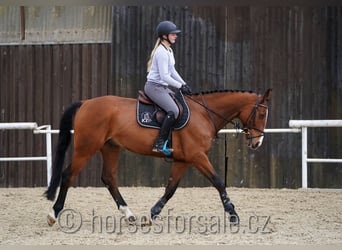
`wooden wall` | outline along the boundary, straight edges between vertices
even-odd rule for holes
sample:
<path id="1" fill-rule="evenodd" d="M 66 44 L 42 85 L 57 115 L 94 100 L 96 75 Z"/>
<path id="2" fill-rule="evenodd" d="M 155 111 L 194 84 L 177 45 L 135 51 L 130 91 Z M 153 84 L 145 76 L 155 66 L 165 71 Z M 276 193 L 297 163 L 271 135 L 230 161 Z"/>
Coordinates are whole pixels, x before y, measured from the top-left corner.
<path id="1" fill-rule="evenodd" d="M 37 45 L 0 45 L 0 122 L 35 121 L 40 125 L 50 124 L 56 129 L 63 110 L 75 100 L 110 94 L 135 98 L 138 89 L 143 88 L 146 76 L 146 62 L 155 41 L 155 27 L 159 21 L 167 19 L 174 21 L 183 31 L 174 47 L 177 69 L 194 90 L 227 89 L 240 89 L 253 90 L 260 93 L 270 87 L 274 89 L 270 107 L 269 128 L 287 128 L 289 119 L 342 119 L 342 8 L 330 6 L 273 7 L 261 6 L 169 7 L 141 6 L 131 7 L 113 7 L 113 43 Z M 214 141 L 210 157 L 217 170 L 224 179 L 225 165 L 228 161 L 227 185 L 241 187 L 278 187 L 296 188 L 301 186 L 301 173 L 300 134 L 267 134 L 262 147 L 257 151 L 251 151 L 245 146 L 241 135 L 224 136 Z M 164 186 L 167 181 L 170 164 L 162 160 L 140 156 L 124 151 L 120 163 L 119 184 L 127 186 Z M 46 182 L 45 164 L 41 162 L 0 162 L 0 186 L 44 186 Z M 42 135 L 34 135 L 29 131 L 0 131 L 0 156 L 37 155 L 44 153 L 45 146 Z M 309 157 L 341 158 L 342 138 L 342 129 L 311 129 L 309 133 Z M 309 166 L 309 187 L 341 187 L 342 164 L 316 164 Z M 97 155 L 81 173 L 75 184 L 85 186 L 101 186 L 101 158 Z M 186 186 L 205 186 L 211 184 L 195 171 L 189 170 L 181 185 Z"/>

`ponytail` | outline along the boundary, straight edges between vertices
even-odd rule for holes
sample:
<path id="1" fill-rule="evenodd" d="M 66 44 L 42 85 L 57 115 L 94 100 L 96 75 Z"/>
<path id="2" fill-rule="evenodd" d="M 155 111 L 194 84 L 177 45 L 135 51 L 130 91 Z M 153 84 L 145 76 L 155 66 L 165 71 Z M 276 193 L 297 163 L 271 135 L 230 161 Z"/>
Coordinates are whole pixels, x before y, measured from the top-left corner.
<path id="1" fill-rule="evenodd" d="M 151 68 L 153 58 L 156 50 L 160 44 L 161 43 L 161 39 L 158 37 L 156 41 L 155 45 L 151 53 L 149 60 L 147 64 L 147 72 L 149 72 Z"/>

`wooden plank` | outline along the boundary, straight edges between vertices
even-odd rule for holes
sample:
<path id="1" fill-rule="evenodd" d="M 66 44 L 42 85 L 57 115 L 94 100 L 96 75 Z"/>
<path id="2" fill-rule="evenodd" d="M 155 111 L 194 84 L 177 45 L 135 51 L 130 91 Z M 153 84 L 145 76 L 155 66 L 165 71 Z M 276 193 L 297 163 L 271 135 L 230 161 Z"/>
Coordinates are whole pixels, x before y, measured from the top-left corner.
<path id="1" fill-rule="evenodd" d="M 62 52 L 62 68 L 60 73 L 62 78 L 61 87 L 62 85 L 62 96 L 64 109 L 66 109 L 72 102 L 72 95 L 73 83 L 72 79 L 73 71 L 73 59 L 72 54 L 73 56 L 72 49 L 73 45 L 67 44 L 61 47 Z"/>
<path id="2" fill-rule="evenodd" d="M 44 49 L 42 45 L 38 45 L 33 47 L 34 54 L 33 65 L 33 92 L 33 96 L 39 97 L 32 100 L 32 106 L 33 110 L 28 114 L 32 116 L 30 120 L 35 121 L 39 124 L 44 124 L 44 118 L 43 120 L 45 103 L 44 102 L 44 85 L 46 84 L 43 79 L 44 77 L 43 69 L 44 65 L 44 56 L 43 58 Z M 32 162 L 32 181 L 31 186 L 41 186 L 46 184 L 46 171 L 45 162 Z M 32 138 L 30 141 L 30 148 L 31 150 L 30 155 L 39 156 L 46 154 L 45 143 L 42 142 L 44 138 L 43 135 L 37 136 L 30 132 Z"/>
<path id="3" fill-rule="evenodd" d="M 90 72 L 89 65 L 91 61 L 89 48 L 90 46 L 91 45 L 83 44 L 85 45 L 81 45 L 82 49 L 82 58 L 81 65 L 82 63 L 81 84 L 81 88 L 82 92 L 81 93 L 81 97 L 82 99 L 86 99 L 90 98 L 89 88 L 90 78 Z"/>
<path id="4" fill-rule="evenodd" d="M 76 102 L 82 99 L 81 96 L 81 79 L 82 61 L 81 63 L 82 57 L 82 53 L 81 55 L 82 50 L 80 45 L 73 45 L 72 48 L 72 65 L 71 63 L 72 71 L 71 77 L 72 85 L 72 103 Z"/>
<path id="5" fill-rule="evenodd" d="M 63 105 L 62 89 L 63 85 L 62 80 L 63 75 L 62 74 L 63 70 L 62 63 L 62 45 L 52 46 L 52 73 L 51 71 L 52 79 L 51 94 L 52 102 L 51 109 L 53 113 L 51 117 L 53 127 L 59 127 L 59 121 L 65 107 Z"/>
<path id="6" fill-rule="evenodd" d="M 142 88 L 146 80 L 146 63 L 155 41 L 155 26 L 162 20 L 171 19 L 183 30 L 174 46 L 177 69 L 194 90 L 229 88 L 254 90 L 261 93 L 270 86 L 274 89 L 270 105 L 268 127 L 288 127 L 288 119 L 301 119 L 338 118 L 342 111 L 341 85 L 342 73 L 342 8 L 334 6 L 282 6 L 278 7 L 264 6 L 226 6 L 188 7 L 122 6 L 113 8 L 113 44 L 34 45 L 0 46 L 0 119 L 7 122 L 32 119 L 41 124 L 52 124 L 52 128 L 58 128 L 61 115 L 68 105 L 81 99 L 107 94 L 136 97 L 137 89 Z M 266 136 L 263 147 L 254 153 L 246 148 L 243 136 L 229 135 L 226 149 L 229 163 L 227 181 L 229 186 L 254 187 L 300 187 L 300 173 L 299 135 L 278 134 Z M 148 185 L 155 186 L 166 185 L 170 167 L 161 160 L 123 152 L 119 180 L 121 185 Z M 45 174 L 44 163 L 21 163 L 12 162 L 0 164 L 0 186 L 45 185 Z M 37 153 L 44 149 L 43 137 L 17 131 L 9 132 L 0 131 L 1 152 L 10 155 Z M 310 150 L 317 155 L 321 153 L 317 141 L 324 147 L 323 156 L 336 155 L 341 147 L 342 133 L 336 129 L 331 132 L 320 130 L 320 135 L 312 134 L 309 143 L 314 145 Z M 320 163 L 310 171 L 311 184 L 336 187 L 340 171 L 338 166 L 332 168 Z M 98 154 L 87 165 L 75 185 L 101 185 L 101 159 Z M 224 142 L 215 142 L 209 157 L 220 175 L 224 177 Z M 182 186 L 211 185 L 198 172 L 190 169 L 182 182 Z M 23 170 L 21 164 L 33 166 Z M 53 136 L 54 152 L 57 136 Z M 68 162 L 71 156 L 70 150 L 67 155 Z"/>
<path id="7" fill-rule="evenodd" d="M 0 118 L 1 122 L 7 122 L 9 119 L 8 114 L 9 116 L 9 109 L 10 99 L 8 83 L 9 83 L 12 76 L 10 72 L 11 65 L 10 62 L 11 57 L 10 56 L 10 46 L 1 46 L 0 49 L 0 90 L 1 88 L 0 95 L 0 105 L 1 109 Z M 0 156 L 5 157 L 9 156 L 9 136 L 8 131 L 0 130 L 0 142 L 2 146 L 0 148 Z M 9 177 L 8 179 L 9 171 L 9 162 L 0 162 L 0 187 L 7 187 L 9 184 Z"/>
<path id="8" fill-rule="evenodd" d="M 19 120 L 26 121 L 33 121 L 33 112 L 34 114 L 33 102 L 31 98 L 34 94 L 35 89 L 33 86 L 33 82 L 34 52 L 32 46 L 28 46 L 24 52 L 23 58 L 22 65 L 26 65 L 23 68 L 23 76 L 20 88 L 23 92 L 21 99 L 23 100 L 23 104 L 25 107 L 23 117 Z M 18 174 L 18 178 L 21 183 L 19 183 L 19 186 L 32 186 L 32 182 L 34 181 L 33 174 L 33 167 L 32 169 L 33 162 L 19 162 L 21 167 Z M 22 131 L 23 133 L 22 149 L 17 155 L 33 155 L 32 144 L 32 136 L 31 131 Z"/>

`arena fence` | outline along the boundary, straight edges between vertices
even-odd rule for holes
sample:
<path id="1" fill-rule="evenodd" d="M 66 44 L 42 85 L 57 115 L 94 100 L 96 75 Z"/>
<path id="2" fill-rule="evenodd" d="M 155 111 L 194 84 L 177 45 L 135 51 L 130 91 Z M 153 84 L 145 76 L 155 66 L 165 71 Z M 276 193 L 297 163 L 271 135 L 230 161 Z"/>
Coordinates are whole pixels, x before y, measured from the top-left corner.
<path id="1" fill-rule="evenodd" d="M 308 186 L 308 162 L 315 163 L 319 162 L 326 163 L 342 163 L 342 159 L 335 159 L 313 158 L 308 158 L 307 132 L 309 127 L 342 127 L 342 120 L 290 120 L 289 122 L 289 126 L 293 128 L 299 128 L 301 129 L 302 139 L 302 188 L 307 188 Z"/>
<path id="2" fill-rule="evenodd" d="M 51 178 L 52 172 L 52 146 L 51 133 L 52 135 L 51 125 L 46 125 L 40 126 L 38 127 L 37 123 L 33 122 L 16 122 L 14 123 L 0 123 L 0 130 L 33 130 L 33 134 L 43 133 L 47 134 L 46 135 L 46 154 L 45 156 L 31 157 L 0 157 L 0 161 L 46 161 L 47 173 L 47 185 L 49 185 L 49 182 Z M 57 132 L 58 134 L 58 129 Z"/>
<path id="3" fill-rule="evenodd" d="M 265 133 L 300 133 L 301 131 L 302 137 L 302 188 L 308 188 L 308 165 L 307 167 L 308 162 L 315 163 L 315 162 L 334 163 L 341 163 L 342 159 L 334 159 L 312 158 L 308 158 L 307 141 L 307 131 L 308 127 L 342 127 L 342 120 L 289 120 L 289 128 L 285 128 L 265 129 Z M 52 170 L 52 142 L 51 140 L 52 134 L 58 134 L 60 130 L 51 129 L 51 125 L 47 125 L 39 126 L 34 122 L 19 122 L 15 123 L 0 123 L 0 130 L 14 130 L 12 129 L 20 130 L 24 129 L 28 130 L 32 130 L 34 134 L 46 134 L 46 156 L 30 157 L 1 157 L 0 161 L 46 161 L 47 173 L 47 186 L 51 178 Z M 218 132 L 221 133 L 242 133 L 242 130 L 230 129 L 223 129 Z"/>

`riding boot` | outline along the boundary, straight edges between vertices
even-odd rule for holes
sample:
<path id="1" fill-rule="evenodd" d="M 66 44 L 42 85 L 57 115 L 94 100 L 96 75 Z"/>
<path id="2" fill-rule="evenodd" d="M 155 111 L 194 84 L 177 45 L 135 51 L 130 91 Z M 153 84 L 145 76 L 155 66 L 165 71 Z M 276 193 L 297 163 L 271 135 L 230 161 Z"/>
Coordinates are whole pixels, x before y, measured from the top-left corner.
<path id="1" fill-rule="evenodd" d="M 168 137 L 170 130 L 175 123 L 175 117 L 173 112 L 171 111 L 167 113 L 166 117 L 165 117 L 161 126 L 160 132 L 153 146 L 152 151 L 155 152 L 163 152 L 163 148 L 165 143 L 168 138 Z M 172 152 L 174 150 L 171 148 L 167 148 L 168 151 Z"/>

